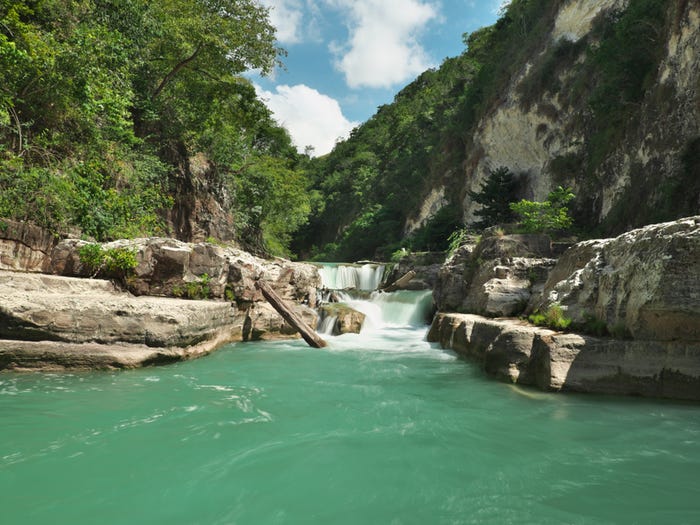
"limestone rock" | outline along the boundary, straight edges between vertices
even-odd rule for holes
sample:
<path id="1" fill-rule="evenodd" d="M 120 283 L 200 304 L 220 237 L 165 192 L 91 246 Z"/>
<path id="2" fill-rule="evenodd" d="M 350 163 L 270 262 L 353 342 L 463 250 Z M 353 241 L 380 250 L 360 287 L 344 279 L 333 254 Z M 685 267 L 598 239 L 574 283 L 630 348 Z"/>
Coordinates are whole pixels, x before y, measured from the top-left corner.
<path id="1" fill-rule="evenodd" d="M 361 331 L 366 315 L 342 303 L 331 303 L 322 305 L 319 310 L 323 320 L 328 319 L 333 320 L 333 325 L 330 329 L 331 335 L 339 335 L 347 333 L 353 333 L 357 334 Z"/>
<path id="2" fill-rule="evenodd" d="M 522 313 L 534 294 L 538 294 L 555 260 L 545 257 L 551 253 L 549 237 L 538 235 L 503 235 L 485 238 L 478 245 L 468 244 L 461 247 L 447 260 L 439 272 L 434 294 L 435 301 L 440 311 L 459 311 L 477 313 L 492 316 L 513 316 Z"/>
<path id="3" fill-rule="evenodd" d="M 700 342 L 640 341 L 629 341 L 561 333 L 528 325 L 519 320 L 496 320 L 468 314 L 436 314 L 427 339 L 481 363 L 486 373 L 508 382 L 536 386 L 544 390 L 588 392 L 700 400 Z"/>
<path id="4" fill-rule="evenodd" d="M 47 259 L 57 242 L 57 238 L 49 232 L 32 224 L 4 219 L 0 219 L 0 269 L 34 272 L 44 271 Z"/>
<path id="5" fill-rule="evenodd" d="M 582 242 L 571 248 L 561 257 L 547 281 L 541 299 L 533 303 L 531 310 L 542 310 L 557 302 L 574 322 L 584 324 L 591 315 L 604 322 L 612 333 L 624 332 L 635 339 L 666 341 L 700 341 L 700 215 L 677 221 L 649 226 L 631 231 L 613 239 Z"/>
<path id="6" fill-rule="evenodd" d="M 241 323 L 237 321 L 237 311 L 230 303 L 207 301 L 191 301 L 169 298 L 135 297 L 116 289 L 112 283 L 104 280 L 69 278 L 37 274 L 14 274 L 10 272 L 0 272 L 0 337 L 5 339 L 37 341 L 60 341 L 72 343 L 139 344 L 151 347 L 187 347 L 214 338 L 223 328 L 233 338 L 240 333 Z"/>
<path id="7" fill-rule="evenodd" d="M 242 337 L 244 341 L 270 340 L 287 339 L 293 336 L 297 336 L 296 330 L 285 321 L 275 310 L 271 305 L 265 302 L 254 302 L 247 308 L 243 325 Z M 291 305 L 296 312 L 310 328 L 315 329 L 318 323 L 318 315 L 316 311 L 304 305 Z"/>
<path id="8" fill-rule="evenodd" d="M 402 257 L 387 276 L 385 280 L 385 284 L 391 284 L 412 270 L 417 274 L 401 289 L 414 290 L 426 290 L 433 289 L 438 279 L 438 274 L 444 261 L 445 257 L 443 252 L 422 252 L 418 253 L 409 253 Z"/>

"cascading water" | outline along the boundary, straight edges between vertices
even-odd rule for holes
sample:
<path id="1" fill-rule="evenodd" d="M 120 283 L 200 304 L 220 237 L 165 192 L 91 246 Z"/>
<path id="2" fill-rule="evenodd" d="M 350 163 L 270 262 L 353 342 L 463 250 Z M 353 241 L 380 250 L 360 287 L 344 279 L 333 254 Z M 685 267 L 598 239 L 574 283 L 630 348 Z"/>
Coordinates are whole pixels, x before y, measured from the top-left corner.
<path id="1" fill-rule="evenodd" d="M 384 266 L 367 264 L 362 266 L 324 265 L 319 270 L 324 288 L 333 291 L 325 297 L 332 295 L 340 302 L 366 315 L 359 337 L 366 339 L 387 336 L 386 331 L 397 330 L 424 330 L 433 307 L 432 294 L 430 290 L 418 291 L 409 291 L 405 290 L 388 293 L 375 290 L 381 283 L 384 270 Z M 334 317 L 328 316 L 321 320 L 318 331 L 326 335 L 331 335 L 335 321 Z M 357 291 L 372 291 L 368 298 L 366 294 L 358 294 Z M 345 334 L 357 340 L 357 334 Z"/>
<path id="2" fill-rule="evenodd" d="M 363 291 L 372 291 L 377 289 L 381 283 L 384 273 L 385 266 L 381 264 L 372 264 L 370 263 L 361 265 L 333 264 L 328 263 L 319 267 L 319 271 L 324 287 L 331 290 L 342 290 L 353 289 Z"/>

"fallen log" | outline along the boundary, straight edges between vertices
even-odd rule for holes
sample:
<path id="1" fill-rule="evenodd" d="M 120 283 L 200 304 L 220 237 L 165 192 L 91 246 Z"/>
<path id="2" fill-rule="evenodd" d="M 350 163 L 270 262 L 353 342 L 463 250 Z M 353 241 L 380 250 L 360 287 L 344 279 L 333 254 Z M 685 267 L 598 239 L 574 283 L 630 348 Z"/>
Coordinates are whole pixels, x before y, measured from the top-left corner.
<path id="1" fill-rule="evenodd" d="M 256 286 L 262 293 L 265 298 L 282 317 L 293 327 L 298 331 L 309 346 L 317 348 L 322 348 L 327 346 L 327 342 L 323 339 L 303 321 L 301 317 L 288 306 L 270 286 L 270 285 L 263 281 L 257 281 Z"/>
<path id="2" fill-rule="evenodd" d="M 382 291 L 389 292 L 395 291 L 403 288 L 416 276 L 416 272 L 414 270 L 410 270 L 405 274 L 391 284 L 385 287 Z"/>

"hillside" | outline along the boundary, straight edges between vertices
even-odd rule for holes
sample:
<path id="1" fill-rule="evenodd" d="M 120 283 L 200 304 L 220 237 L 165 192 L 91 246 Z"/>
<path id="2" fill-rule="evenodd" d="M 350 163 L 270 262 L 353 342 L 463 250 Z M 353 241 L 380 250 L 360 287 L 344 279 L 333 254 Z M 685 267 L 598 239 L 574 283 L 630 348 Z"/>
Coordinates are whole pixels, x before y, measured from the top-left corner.
<path id="1" fill-rule="evenodd" d="M 304 220 L 310 208 L 302 166 L 306 157 L 298 155 L 287 132 L 277 124 L 243 73 L 255 69 L 269 74 L 285 53 L 276 46 L 275 29 L 268 20 L 268 11 L 252 0 L 149 2 L 145 0 L 30 0 L 0 3 L 0 218 L 31 221 L 58 234 L 68 232 L 101 240 L 162 234 L 188 241 L 235 241 L 252 251 L 286 253 L 290 233 Z"/>
<path id="2" fill-rule="evenodd" d="M 543 201 L 556 186 L 570 187 L 576 197 L 570 206 L 578 236 L 613 235 L 637 226 L 697 213 L 700 203 L 700 7 L 686 0 L 514 0 L 495 25 L 464 36 L 466 50 L 458 57 L 447 59 L 438 69 L 425 72 L 324 158 L 314 160 L 309 171 L 325 205 L 299 233 L 293 247 L 301 254 L 326 259 L 352 259 L 389 256 L 396 248 L 443 249 L 454 229 L 477 222 L 479 205 L 473 198 L 494 171 L 505 167 L 516 182 L 513 198 Z"/>

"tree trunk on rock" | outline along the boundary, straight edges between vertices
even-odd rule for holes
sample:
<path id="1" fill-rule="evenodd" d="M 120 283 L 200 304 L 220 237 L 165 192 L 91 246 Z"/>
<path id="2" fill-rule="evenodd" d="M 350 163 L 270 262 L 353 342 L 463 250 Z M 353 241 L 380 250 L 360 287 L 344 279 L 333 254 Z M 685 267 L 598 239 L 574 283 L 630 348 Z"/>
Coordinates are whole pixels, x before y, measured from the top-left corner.
<path id="1" fill-rule="evenodd" d="M 327 346 L 327 342 L 324 340 L 313 330 L 288 306 L 284 302 L 270 286 L 265 281 L 258 281 L 256 285 L 266 299 L 285 320 L 298 331 L 309 346 L 317 348 L 322 348 Z"/>

